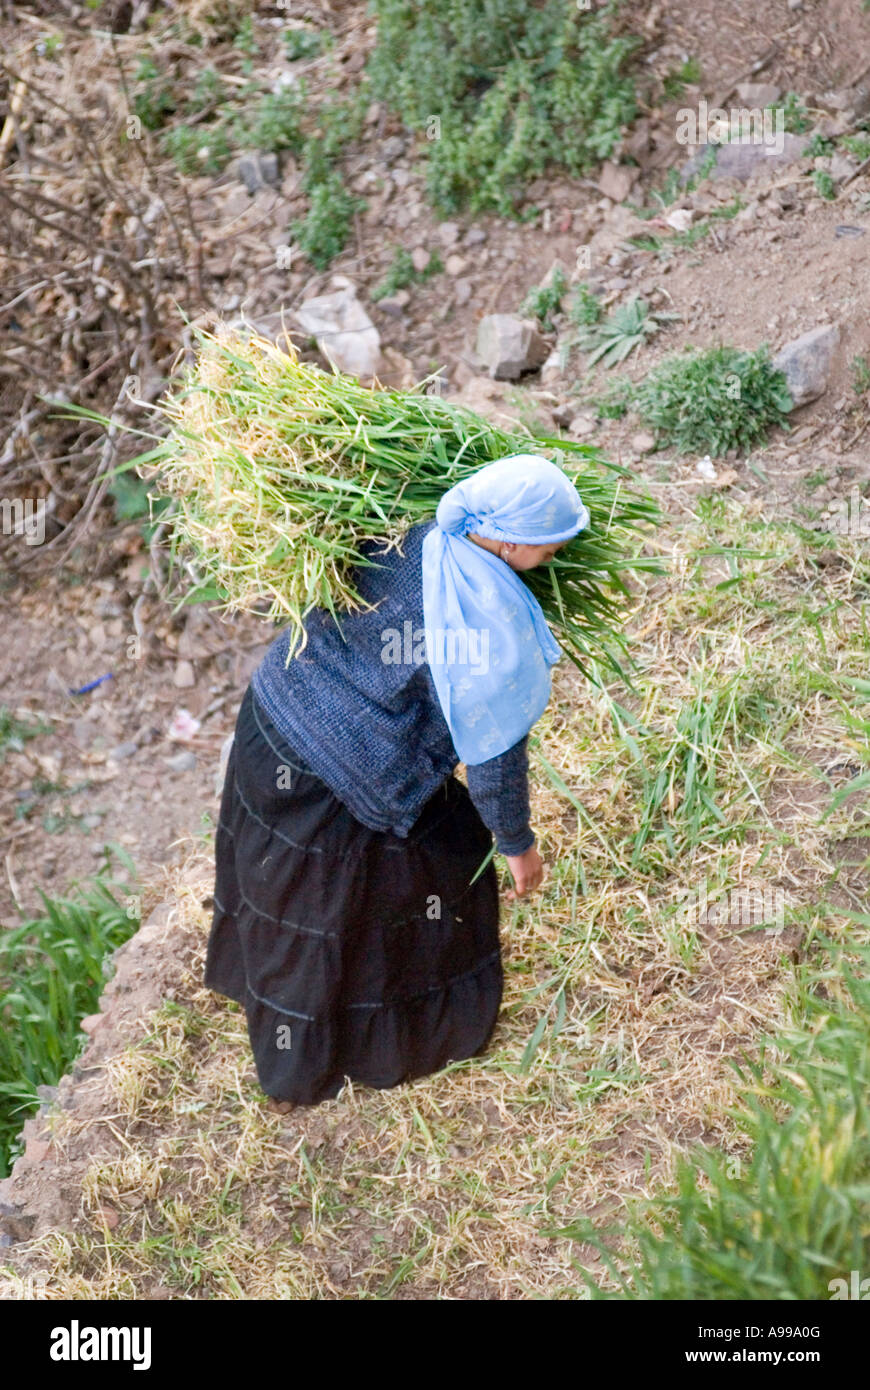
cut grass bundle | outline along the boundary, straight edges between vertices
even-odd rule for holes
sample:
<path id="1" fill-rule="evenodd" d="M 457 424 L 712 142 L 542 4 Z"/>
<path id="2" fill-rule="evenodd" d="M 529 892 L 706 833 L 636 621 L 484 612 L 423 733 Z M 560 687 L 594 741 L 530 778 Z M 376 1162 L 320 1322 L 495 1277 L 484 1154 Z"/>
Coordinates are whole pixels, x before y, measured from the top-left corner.
<path id="1" fill-rule="evenodd" d="M 160 446 L 132 462 L 155 468 L 159 487 L 176 499 L 172 548 L 194 553 L 203 580 L 195 596 L 221 599 L 228 611 L 252 610 L 267 601 L 270 617 L 290 623 L 292 655 L 304 645 L 304 618 L 315 606 L 339 613 L 364 606 L 353 584 L 352 566 L 377 563 L 377 554 L 363 554 L 365 541 L 378 541 L 385 550 L 399 546 L 408 526 L 433 517 L 443 492 L 485 464 L 521 451 L 551 454 L 572 477 L 590 513 L 590 527 L 563 549 L 549 568 L 528 574 L 528 582 L 571 657 L 582 671 L 594 657 L 622 675 L 615 648 L 625 646 L 617 620 L 618 593 L 627 594 L 625 570 L 659 567 L 657 558 L 642 555 L 642 524 L 658 520 L 657 504 L 627 487 L 628 470 L 601 459 L 593 448 L 565 440 L 505 432 L 473 413 L 421 391 L 369 390 L 353 379 L 300 362 L 288 339 L 286 351 L 264 339 L 222 329 L 215 335 L 200 333 L 199 359 L 159 410 L 171 420 L 172 432 Z"/>

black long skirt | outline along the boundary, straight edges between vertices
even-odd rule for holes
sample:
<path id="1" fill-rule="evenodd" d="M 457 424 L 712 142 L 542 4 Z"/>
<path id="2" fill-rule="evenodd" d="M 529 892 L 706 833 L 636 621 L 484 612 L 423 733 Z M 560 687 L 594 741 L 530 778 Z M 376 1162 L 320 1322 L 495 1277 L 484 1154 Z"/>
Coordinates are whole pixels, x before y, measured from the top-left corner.
<path id="1" fill-rule="evenodd" d="M 335 1096 L 347 1079 L 376 1088 L 391 1087 L 481 1053 L 489 1042 L 501 1003 L 503 978 L 499 936 L 497 879 L 492 861 L 478 873 L 493 843 L 464 786 L 452 777 L 429 799 L 407 838 L 363 826 L 281 737 L 249 687 L 241 706 L 226 771 L 216 842 L 214 910 L 205 966 L 205 985 L 243 1005 L 260 1085 L 271 1097 L 309 1105 Z"/>

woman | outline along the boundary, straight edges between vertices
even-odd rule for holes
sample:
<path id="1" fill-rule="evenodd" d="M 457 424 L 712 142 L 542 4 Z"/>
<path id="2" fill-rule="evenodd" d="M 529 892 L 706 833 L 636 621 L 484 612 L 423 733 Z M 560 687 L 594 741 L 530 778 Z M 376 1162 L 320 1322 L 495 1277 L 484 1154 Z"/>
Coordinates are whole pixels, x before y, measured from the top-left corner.
<path id="1" fill-rule="evenodd" d="M 424 1075 L 485 1050 L 497 1019 L 503 984 L 492 835 L 509 864 L 517 896 L 538 888 L 544 870 L 529 823 L 526 736 L 548 702 L 551 667 L 560 654 L 539 605 L 517 574 L 548 560 L 588 523 L 589 515 L 570 480 L 557 466 L 538 456 L 520 455 L 488 465 L 443 495 L 434 521 L 410 528 L 401 553 L 368 546 L 356 585 L 368 608 L 335 619 L 323 609 L 308 615 L 306 646 L 287 664 L 288 630 L 274 640 L 243 698 L 228 763 L 216 840 L 216 888 L 204 983 L 244 1005 L 260 1085 L 272 1097 L 308 1105 L 335 1096 L 346 1079 L 382 1089 Z M 451 775 L 459 760 L 466 762 L 468 790 Z"/>

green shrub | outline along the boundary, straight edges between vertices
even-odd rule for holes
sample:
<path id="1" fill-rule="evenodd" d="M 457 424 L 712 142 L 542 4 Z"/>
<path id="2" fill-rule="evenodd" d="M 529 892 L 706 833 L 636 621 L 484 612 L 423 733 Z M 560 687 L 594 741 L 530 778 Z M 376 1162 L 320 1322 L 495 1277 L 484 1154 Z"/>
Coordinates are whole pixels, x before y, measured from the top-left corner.
<path id="1" fill-rule="evenodd" d="M 429 141 L 428 184 L 431 198 L 441 212 L 493 208 L 507 215 L 515 211 L 526 183 L 553 164 L 579 175 L 612 153 L 624 126 L 637 113 L 633 87 L 622 68 L 638 40 L 613 36 L 614 2 L 594 12 L 581 11 L 568 0 L 552 0 L 543 7 L 530 7 L 525 0 L 373 0 L 379 30 L 368 72 L 374 94 L 399 113 L 407 128 L 424 133 Z"/>
<path id="2" fill-rule="evenodd" d="M 126 941 L 138 927 L 138 907 L 115 894 L 130 893 L 130 889 L 108 884 L 99 875 L 90 889 L 77 898 L 51 899 L 41 892 L 45 915 L 0 932 L 0 1176 L 5 1176 L 17 1150 L 16 1138 L 28 1114 L 33 1113 L 39 1106 L 38 1086 L 56 1084 L 75 1060 L 87 1040 L 79 1027 L 83 1017 L 95 1012 L 107 978 L 104 963 L 109 953 Z"/>
<path id="3" fill-rule="evenodd" d="M 611 367 L 623 361 L 634 350 L 660 331 L 662 325 L 677 318 L 676 314 L 650 310 L 646 301 L 634 295 L 629 301 L 613 310 L 606 320 L 578 329 L 575 342 L 588 356 L 587 364 L 590 368 L 599 361 L 606 367 Z"/>
<path id="4" fill-rule="evenodd" d="M 355 211 L 363 204 L 346 191 L 340 171 L 332 169 L 310 189 L 308 210 L 304 218 L 293 221 L 291 233 L 298 246 L 317 270 L 325 270 L 333 259 L 343 250 L 349 236 Z"/>
<path id="5" fill-rule="evenodd" d="M 816 169 L 813 173 L 813 180 L 816 191 L 826 200 L 835 200 L 837 193 L 835 182 L 830 172 L 822 169 Z"/>
<path id="6" fill-rule="evenodd" d="M 305 28 L 285 30 L 283 36 L 286 54 L 289 61 L 294 61 L 317 56 L 332 44 L 332 37 L 327 31 Z"/>
<path id="7" fill-rule="evenodd" d="M 219 124 L 209 126 L 196 127 L 188 126 L 176 126 L 165 132 L 162 138 L 163 147 L 172 158 L 182 173 L 189 175 L 221 173 L 232 156 L 232 148 L 225 128 Z"/>
<path id="8" fill-rule="evenodd" d="M 692 350 L 665 360 L 647 376 L 637 389 L 635 406 L 646 424 L 654 430 L 662 443 L 685 453 L 708 453 L 712 456 L 726 454 L 730 448 L 745 450 L 765 439 L 771 426 L 784 425 L 792 403 L 783 373 L 775 370 L 764 347 L 753 353 L 721 345 L 709 350 Z"/>
<path id="9" fill-rule="evenodd" d="M 634 403 L 635 387 L 629 378 L 621 377 L 615 380 L 600 394 L 589 399 L 589 403 L 595 410 L 598 419 L 622 419 Z"/>
<path id="10" fill-rule="evenodd" d="M 578 285 L 570 298 L 568 310 L 569 317 L 575 328 L 589 327 L 599 322 L 602 316 L 603 309 L 599 300 L 585 282 Z"/>
<path id="11" fill-rule="evenodd" d="M 148 57 L 141 59 L 133 80 L 143 88 L 134 95 L 133 110 L 145 128 L 154 131 L 161 128 L 170 114 L 175 110 L 175 104 L 171 94 L 170 83 L 160 72 L 152 60 Z"/>
<path id="12" fill-rule="evenodd" d="M 186 105 L 186 110 L 191 114 L 197 114 L 208 107 L 219 104 L 224 101 L 227 95 L 227 90 L 217 70 L 210 65 L 198 75 L 193 92 Z"/>
<path id="13" fill-rule="evenodd" d="M 405 248 L 398 248 L 395 253 L 393 263 L 382 281 L 371 293 L 370 298 L 375 302 L 392 295 L 398 290 L 414 283 L 422 283 L 444 270 L 444 266 L 438 251 L 432 253 L 426 267 L 420 272 L 414 268 L 410 253 Z"/>
<path id="14" fill-rule="evenodd" d="M 236 122 L 235 133 L 238 143 L 260 151 L 277 152 L 288 150 L 298 153 L 302 149 L 304 141 L 303 118 L 307 108 L 307 96 L 304 83 L 297 86 L 283 87 L 276 93 L 265 93 L 252 113 L 241 116 Z"/>
<path id="15" fill-rule="evenodd" d="M 551 332 L 556 328 L 552 318 L 561 312 L 563 298 L 568 288 L 568 277 L 558 265 L 554 270 L 549 284 L 529 291 L 521 306 L 521 313 L 534 318 L 538 321 L 545 332 Z"/>

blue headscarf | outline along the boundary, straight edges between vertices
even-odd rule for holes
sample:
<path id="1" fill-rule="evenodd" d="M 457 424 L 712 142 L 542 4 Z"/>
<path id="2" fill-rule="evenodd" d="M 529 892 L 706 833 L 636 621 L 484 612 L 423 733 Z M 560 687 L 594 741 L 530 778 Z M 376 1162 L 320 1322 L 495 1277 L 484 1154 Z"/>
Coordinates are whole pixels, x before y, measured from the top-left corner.
<path id="1" fill-rule="evenodd" d="M 440 703 L 459 758 L 471 766 L 501 754 L 522 739 L 544 711 L 550 695 L 551 667 L 562 654 L 531 591 L 505 561 L 467 538 L 468 532 L 493 540 L 538 546 L 566 542 L 589 524 L 589 513 L 570 479 L 553 463 L 536 455 L 515 455 L 487 465 L 445 493 L 438 507 L 435 526 L 424 539 L 422 558 L 423 598 L 427 657 Z"/>

